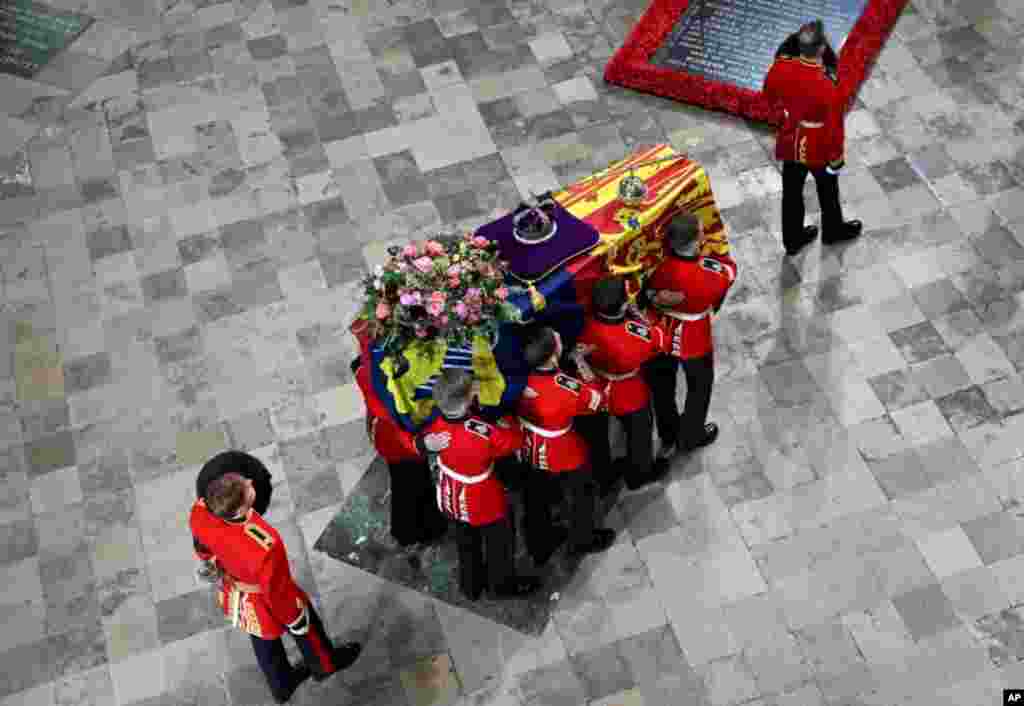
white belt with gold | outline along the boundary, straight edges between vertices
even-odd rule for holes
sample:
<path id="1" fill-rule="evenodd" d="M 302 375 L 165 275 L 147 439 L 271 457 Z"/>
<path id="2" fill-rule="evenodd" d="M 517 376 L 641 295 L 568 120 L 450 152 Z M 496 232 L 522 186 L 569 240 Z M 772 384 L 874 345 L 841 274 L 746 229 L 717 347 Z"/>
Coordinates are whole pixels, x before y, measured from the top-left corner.
<path id="1" fill-rule="evenodd" d="M 641 369 L 636 369 L 627 373 L 623 373 L 617 374 L 608 372 L 592 366 L 592 370 L 600 376 L 610 381 L 624 381 L 636 377 L 639 373 Z"/>
<path id="2" fill-rule="evenodd" d="M 706 317 L 711 313 L 712 309 L 710 308 L 698 313 L 694 314 L 672 311 L 665 311 L 664 313 L 668 316 L 677 320 L 690 322 L 694 321 L 698 321 Z"/>
<path id="3" fill-rule="evenodd" d="M 532 432 L 546 438 L 557 438 L 569 432 L 572 428 L 571 424 L 563 429 L 555 430 L 551 430 L 536 426 L 527 420 L 520 417 L 519 420 L 523 427 Z"/>
<path id="4" fill-rule="evenodd" d="M 437 463 L 438 467 L 442 473 L 456 480 L 465 484 L 476 484 L 482 482 L 492 475 L 493 466 L 488 467 L 483 473 L 475 476 L 466 476 L 458 473 L 446 466 L 438 458 Z"/>

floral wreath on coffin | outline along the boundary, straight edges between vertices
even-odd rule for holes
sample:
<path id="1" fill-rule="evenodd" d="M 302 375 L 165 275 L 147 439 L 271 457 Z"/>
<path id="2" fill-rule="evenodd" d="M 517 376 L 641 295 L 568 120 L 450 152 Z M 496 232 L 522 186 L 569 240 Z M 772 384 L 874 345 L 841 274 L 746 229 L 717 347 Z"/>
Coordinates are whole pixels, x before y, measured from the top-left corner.
<path id="1" fill-rule="evenodd" d="M 495 344 L 501 324 L 520 321 L 520 311 L 507 300 L 511 293 L 504 283 L 508 264 L 499 259 L 493 242 L 466 232 L 464 235 L 440 235 L 432 239 L 388 248 L 388 260 L 363 278 L 364 300 L 362 315 L 370 324 L 370 332 L 388 354 L 398 353 L 412 343 L 442 340 L 457 346 L 471 346 L 475 337 L 480 336 Z"/>

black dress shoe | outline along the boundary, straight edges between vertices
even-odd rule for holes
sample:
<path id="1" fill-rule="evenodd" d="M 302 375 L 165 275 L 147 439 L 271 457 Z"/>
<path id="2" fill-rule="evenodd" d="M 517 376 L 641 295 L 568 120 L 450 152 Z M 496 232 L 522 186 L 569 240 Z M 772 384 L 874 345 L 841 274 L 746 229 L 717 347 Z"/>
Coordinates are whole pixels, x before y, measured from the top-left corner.
<path id="1" fill-rule="evenodd" d="M 332 660 L 335 666 L 335 672 L 325 674 L 321 673 L 317 673 L 313 675 L 315 681 L 320 682 L 326 679 L 336 672 L 347 668 L 353 664 L 361 653 L 362 648 L 360 643 L 354 642 L 348 642 L 334 648 L 332 655 Z"/>
<path id="2" fill-rule="evenodd" d="M 501 598 L 523 597 L 534 593 L 538 591 L 543 584 L 537 577 L 522 576 L 518 576 L 499 587 L 493 590 L 495 596 Z"/>
<path id="3" fill-rule="evenodd" d="M 478 600 L 482 597 L 483 591 L 482 585 L 481 587 L 472 591 L 468 591 L 460 587 L 463 594 L 467 599 L 474 602 Z"/>
<path id="4" fill-rule="evenodd" d="M 568 531 L 561 527 L 554 527 L 548 533 L 548 538 L 544 546 L 535 553 L 531 551 L 530 555 L 537 567 L 545 565 L 567 539 L 568 535 Z"/>
<path id="5" fill-rule="evenodd" d="M 312 674 L 311 670 L 306 664 L 302 663 L 293 668 L 293 679 L 292 684 L 289 689 L 285 694 L 275 694 L 273 698 L 276 704 L 284 704 L 288 702 L 293 694 L 302 683 L 309 679 Z"/>
<path id="6" fill-rule="evenodd" d="M 606 498 L 613 494 L 618 487 L 619 479 L 607 479 L 603 481 L 599 481 L 597 485 L 599 496 L 602 498 Z"/>
<path id="7" fill-rule="evenodd" d="M 426 545 L 433 544 L 443 539 L 447 535 L 448 529 L 448 525 L 434 527 L 433 529 L 420 538 L 419 542 Z"/>
<path id="8" fill-rule="evenodd" d="M 717 439 L 719 432 L 719 428 L 715 422 L 710 422 L 704 425 L 703 435 L 696 439 L 689 440 L 683 444 L 682 450 L 686 453 L 711 444 Z"/>
<path id="9" fill-rule="evenodd" d="M 616 535 L 615 531 L 609 528 L 599 528 L 594 530 L 590 541 L 584 544 L 570 547 L 570 553 L 576 556 L 602 552 L 608 549 L 614 544 Z"/>
<path id="10" fill-rule="evenodd" d="M 803 228 L 802 238 L 795 244 L 786 247 L 786 254 L 789 256 L 793 256 L 799 253 L 803 248 L 814 240 L 818 235 L 818 227 L 814 225 L 808 225 Z"/>
<path id="11" fill-rule="evenodd" d="M 661 459 L 655 461 L 647 473 L 637 476 L 626 476 L 626 485 L 627 489 L 632 491 L 660 481 L 669 474 L 671 467 L 671 459 Z"/>
<path id="12" fill-rule="evenodd" d="M 856 238 L 862 233 L 863 225 L 860 220 L 850 220 L 845 222 L 842 230 L 839 234 L 829 233 L 822 236 L 822 243 L 828 245 L 848 241 Z"/>

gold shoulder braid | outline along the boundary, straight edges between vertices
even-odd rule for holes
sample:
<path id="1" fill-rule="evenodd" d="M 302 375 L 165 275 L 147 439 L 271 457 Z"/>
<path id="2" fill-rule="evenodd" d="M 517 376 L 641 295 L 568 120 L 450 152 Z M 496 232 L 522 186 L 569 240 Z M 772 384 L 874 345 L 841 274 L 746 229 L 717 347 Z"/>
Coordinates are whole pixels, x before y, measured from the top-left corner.
<path id="1" fill-rule="evenodd" d="M 245 534 L 257 542 L 260 546 L 269 551 L 274 542 L 273 538 L 260 527 L 253 523 L 247 523 L 242 527 Z"/>

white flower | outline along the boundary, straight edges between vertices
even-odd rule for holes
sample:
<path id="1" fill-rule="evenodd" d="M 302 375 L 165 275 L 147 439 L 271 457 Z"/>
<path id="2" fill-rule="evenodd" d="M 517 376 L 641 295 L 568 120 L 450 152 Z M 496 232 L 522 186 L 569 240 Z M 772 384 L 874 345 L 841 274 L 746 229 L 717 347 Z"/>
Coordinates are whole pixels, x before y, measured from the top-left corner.
<path id="1" fill-rule="evenodd" d="M 378 277 L 379 277 L 384 273 L 384 269 L 383 265 L 378 264 L 375 268 L 374 270 L 374 274 Z"/>

